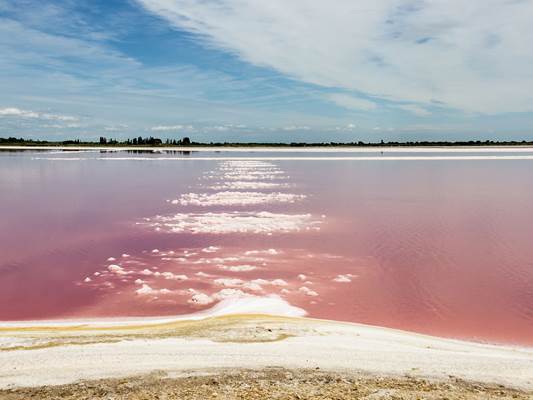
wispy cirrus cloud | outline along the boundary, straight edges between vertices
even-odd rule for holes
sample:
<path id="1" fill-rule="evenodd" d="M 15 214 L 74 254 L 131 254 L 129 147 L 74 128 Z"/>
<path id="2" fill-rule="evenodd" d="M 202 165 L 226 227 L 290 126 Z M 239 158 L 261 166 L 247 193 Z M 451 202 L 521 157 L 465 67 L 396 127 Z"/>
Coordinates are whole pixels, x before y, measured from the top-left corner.
<path id="1" fill-rule="evenodd" d="M 374 102 L 360 98 L 350 95 L 339 93 L 327 95 L 327 99 L 342 107 L 353 110 L 368 111 L 374 110 L 377 108 L 377 104 Z"/>
<path id="2" fill-rule="evenodd" d="M 196 66 L 194 56 L 175 59 L 166 56 L 172 52 L 157 50 L 153 58 L 146 55 L 143 48 L 131 53 L 131 47 L 152 45 L 162 34 L 180 37 L 174 30 L 159 28 L 143 10 L 130 4 L 126 14 L 133 25 L 110 20 L 112 13 L 103 14 L 102 5 L 88 6 L 74 2 L 32 1 L 16 2 L 12 0 L 4 0 L 0 5 L 0 84 L 5 107 L 22 110 L 18 117 L 24 123 L 14 123 L 15 115 L 10 111 L 12 120 L 0 122 L 0 134 L 9 133 L 54 136 L 54 130 L 63 129 L 61 135 L 68 135 L 63 127 L 31 123 L 37 120 L 29 110 L 48 109 L 60 110 L 49 115 L 82 115 L 87 129 L 75 134 L 96 136 L 112 132 L 123 137 L 153 131 L 167 136 L 184 129 L 195 133 L 197 138 L 204 138 L 217 133 L 228 135 L 246 135 L 262 122 L 279 120 L 279 126 L 295 119 L 303 120 L 306 113 L 297 114 L 288 107 L 280 112 L 272 109 L 287 98 L 296 98 L 300 101 L 311 96 L 305 88 L 288 89 L 275 74 L 258 70 L 251 76 L 243 76 L 219 69 L 214 65 Z M 245 126 L 251 127 L 243 132 Z"/>
<path id="3" fill-rule="evenodd" d="M 227 51 L 254 65 L 270 67 L 295 79 L 325 87 L 356 91 L 386 101 L 417 104 L 402 109 L 420 115 L 424 114 L 423 106 L 437 105 L 467 112 L 496 113 L 533 111 L 533 69 L 533 50 L 529 44 L 533 39 L 533 28 L 530 22 L 533 11 L 533 3 L 528 1 L 477 0 L 466 3 L 460 0 L 441 0 L 430 2 L 406 0 L 379 0 L 371 3 L 342 0 L 333 3 L 302 0 L 287 2 L 283 0 L 260 1 L 220 0 L 138 0 L 146 9 L 179 28 L 197 34 L 198 39 L 210 46 Z M 337 96 L 343 106 L 371 109 L 370 104 Z"/>
<path id="4" fill-rule="evenodd" d="M 395 105 L 396 108 L 404 110 L 410 112 L 419 116 L 427 116 L 431 115 L 431 112 L 424 108 L 420 106 L 413 104 L 398 104 L 400 105 Z"/>
<path id="5" fill-rule="evenodd" d="M 530 16 L 533 7 L 530 1 L 474 0 L 465 5 L 462 1 L 377 0 L 371 4 L 342 0 L 332 4 L 306 0 L 283 1 L 235 0 L 139 0 L 120 2 L 78 2 L 70 0 L 0 0 L 0 86 L 2 93 L 0 108 L 20 109 L 19 115 L 0 116 L 0 136 L 19 136 L 41 138 L 97 138 L 103 134 L 121 138 L 150 134 L 165 138 L 189 136 L 196 141 L 364 141 L 404 139 L 461 139 L 530 138 L 533 119 L 533 84 Z M 62 120 L 60 116 L 73 117 L 80 121 Z"/>

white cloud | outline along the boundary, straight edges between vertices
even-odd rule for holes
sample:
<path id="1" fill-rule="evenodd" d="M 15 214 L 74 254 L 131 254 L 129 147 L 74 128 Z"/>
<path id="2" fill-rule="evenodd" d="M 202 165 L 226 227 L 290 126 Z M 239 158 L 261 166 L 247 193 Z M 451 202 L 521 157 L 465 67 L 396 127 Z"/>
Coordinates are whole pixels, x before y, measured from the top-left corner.
<path id="1" fill-rule="evenodd" d="M 230 128 L 226 126 L 214 126 L 209 128 L 211 129 L 211 130 L 224 132 L 229 130 Z"/>
<path id="2" fill-rule="evenodd" d="M 59 129 L 75 129 L 82 128 L 83 126 L 79 124 L 75 123 L 70 123 L 65 125 L 57 124 L 47 124 L 41 125 L 42 128 Z"/>
<path id="3" fill-rule="evenodd" d="M 327 99 L 344 108 L 352 110 L 357 110 L 368 111 L 373 110 L 377 108 L 377 104 L 373 102 L 360 98 L 349 95 L 343 94 L 331 94 L 326 96 Z"/>
<path id="4" fill-rule="evenodd" d="M 167 20 L 173 25 L 196 34 L 209 45 L 228 51 L 255 65 L 270 67 L 293 78 L 327 87 L 349 90 L 390 101 L 409 102 L 424 105 L 438 104 L 467 111 L 489 113 L 533 111 L 533 48 L 529 45 L 533 40 L 533 27 L 531 23 L 533 3 L 529 1 L 475 0 L 439 0 L 428 2 L 405 0 L 378 0 L 371 2 L 340 0 L 333 3 L 303 0 L 286 1 L 282 0 L 259 1 L 223 0 L 137 0 L 149 10 Z"/>
<path id="5" fill-rule="evenodd" d="M 155 126 L 150 129 L 153 131 L 184 131 L 191 132 L 195 130 L 194 126 L 190 125 L 158 125 L 160 126 Z"/>
<path id="6" fill-rule="evenodd" d="M 8 107 L 0 109 L 0 117 L 25 118 L 46 120 L 61 121 L 65 122 L 74 121 L 80 120 L 76 117 L 65 115 L 54 114 L 48 113 L 43 113 L 34 111 L 26 110 L 14 107 Z M 81 127 L 78 125 L 71 124 L 71 126 L 66 127 Z"/>
<path id="7" fill-rule="evenodd" d="M 104 130 L 107 132 L 119 132 L 125 130 L 129 128 L 129 126 L 125 124 L 118 124 L 120 125 L 106 126 L 105 125 Z"/>
<path id="8" fill-rule="evenodd" d="M 31 111 L 22 110 L 17 108 L 2 108 L 4 109 L 0 109 L 0 116 L 7 117 L 13 117 L 32 118 L 39 118 L 39 114 Z"/>
<path id="9" fill-rule="evenodd" d="M 289 126 L 285 126 L 281 128 L 282 130 L 287 131 L 307 131 L 311 129 L 309 126 L 301 126 L 295 125 L 291 125 Z"/>
<path id="10" fill-rule="evenodd" d="M 93 25 L 94 15 L 86 9 L 75 6 L 74 2 L 54 2 L 54 9 L 61 10 L 61 17 L 52 17 L 41 11 L 47 6 L 40 4 L 39 10 L 28 2 L 16 6 L 18 16 L 0 16 L 0 61 L 2 97 L 0 108 L 19 104 L 22 109 L 37 110 L 60 105 L 62 111 L 75 115 L 82 115 L 88 130 L 76 134 L 90 137 L 117 131 L 118 137 L 124 137 L 128 132 L 122 132 L 121 122 L 126 119 L 134 131 L 148 130 L 152 127 L 181 125 L 189 130 L 189 123 L 200 138 L 205 139 L 210 131 L 216 132 L 221 127 L 229 129 L 224 139 L 230 138 L 235 130 L 242 130 L 245 123 L 256 124 L 259 119 L 272 121 L 273 112 L 257 109 L 249 105 L 249 98 L 255 94 L 255 98 L 270 97 L 273 102 L 285 95 L 286 87 L 269 79 L 242 77 L 235 78 L 230 73 L 223 73 L 207 66 L 195 67 L 187 56 L 178 63 L 149 65 L 138 62 L 126 52 L 119 51 L 108 38 L 139 29 L 138 18 L 146 22 L 147 18 L 141 13 L 133 12 L 127 27 L 117 15 L 99 15 L 104 19 L 119 19 L 105 28 L 100 23 Z M 42 127 L 33 125 L 29 119 L 17 125 L 20 133 L 51 134 Z M 13 121 L 4 120 L 0 125 L 0 129 L 11 129 Z M 171 119 L 178 109 L 184 121 Z M 222 94 L 223 99 L 212 98 L 213 89 Z M 290 110 L 286 110 L 282 122 L 295 114 Z M 214 126 L 204 126 L 206 112 Z M 232 118 L 236 113 L 246 119 L 236 121 Z M 225 123 L 229 117 L 234 124 Z M 118 25 L 122 25 L 122 32 L 118 32 Z M 60 136 L 69 135 L 59 131 Z M 230 108 L 232 115 L 227 115 Z"/>

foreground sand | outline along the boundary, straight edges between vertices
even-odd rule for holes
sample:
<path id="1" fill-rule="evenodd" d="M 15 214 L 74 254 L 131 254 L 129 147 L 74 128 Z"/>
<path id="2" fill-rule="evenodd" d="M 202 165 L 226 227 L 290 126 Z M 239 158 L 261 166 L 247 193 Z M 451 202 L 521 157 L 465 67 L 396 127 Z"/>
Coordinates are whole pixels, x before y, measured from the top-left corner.
<path id="1" fill-rule="evenodd" d="M 495 385 L 529 391 L 533 390 L 533 349 L 486 345 L 438 338 L 382 328 L 309 319 L 255 315 L 228 315 L 196 320 L 182 320 L 161 323 L 105 325 L 49 325 L 38 327 L 27 324 L 23 327 L 4 325 L 0 329 L 0 389 L 70 384 L 82 380 L 118 378 L 149 374 L 155 371 L 173 376 L 177 374 L 248 369 L 259 370 L 264 368 L 275 367 L 293 370 L 310 369 L 339 374 L 345 379 L 371 374 L 388 377 L 387 384 L 411 387 L 405 376 L 435 381 L 440 390 L 459 379 L 481 384 L 482 392 Z M 226 373 L 219 377 L 246 390 L 249 379 L 232 378 Z M 169 390 L 176 386 L 183 390 L 193 385 L 184 381 L 157 381 L 157 385 L 168 385 Z M 142 380 L 128 378 L 125 382 L 132 385 L 132 392 L 143 390 L 139 382 L 151 382 L 152 376 Z M 122 381 L 106 381 L 103 385 L 111 391 L 121 391 Z M 77 392 L 76 386 L 41 389 L 53 398 L 55 389 Z M 12 398 L 21 398 L 32 390 L 11 393 Z M 371 378 L 367 387 L 376 388 L 379 382 Z M 297 385 L 304 390 L 307 384 L 303 378 Z M 82 387 L 96 389 L 100 384 L 92 383 Z M 353 390 L 346 386 L 341 390 Z M 284 381 L 289 386 L 293 381 Z M 324 379 L 318 376 L 311 379 Z"/>
<path id="2" fill-rule="evenodd" d="M 156 373 L 124 379 L 112 379 L 81 382 L 76 384 L 0 391 L 0 399 L 19 400 L 31 398 L 48 399 L 154 399 L 258 399 L 424 399 L 475 400 L 488 399 L 530 399 L 533 393 L 492 385 L 477 384 L 451 378 L 444 382 L 435 382 L 411 377 L 391 378 L 378 377 L 361 374 L 328 372 L 319 370 L 290 370 L 279 368 L 266 368 L 261 370 L 216 371 L 200 374 L 191 373 L 181 377 L 173 377 L 163 373 Z"/>

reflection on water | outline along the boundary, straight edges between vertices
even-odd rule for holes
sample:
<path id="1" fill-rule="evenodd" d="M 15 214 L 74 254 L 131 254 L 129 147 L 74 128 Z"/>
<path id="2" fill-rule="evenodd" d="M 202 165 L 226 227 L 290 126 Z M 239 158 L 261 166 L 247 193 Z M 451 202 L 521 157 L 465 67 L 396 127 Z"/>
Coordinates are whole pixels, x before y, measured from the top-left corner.
<path id="1" fill-rule="evenodd" d="M 244 159 L 249 153 L 201 153 L 190 154 L 134 150 L 126 152 L 81 150 L 73 154 L 58 152 L 0 153 L 0 320 L 112 316 L 165 315 L 188 313 L 209 307 L 221 300 L 238 296 L 280 296 L 315 317 L 346 320 L 472 340 L 533 344 L 533 248 L 530 243 L 533 232 L 533 187 L 530 183 L 533 161 L 525 159 L 428 160 L 366 161 L 348 160 L 320 161 L 298 160 L 302 153 L 291 154 L 253 153 L 261 159 Z"/>

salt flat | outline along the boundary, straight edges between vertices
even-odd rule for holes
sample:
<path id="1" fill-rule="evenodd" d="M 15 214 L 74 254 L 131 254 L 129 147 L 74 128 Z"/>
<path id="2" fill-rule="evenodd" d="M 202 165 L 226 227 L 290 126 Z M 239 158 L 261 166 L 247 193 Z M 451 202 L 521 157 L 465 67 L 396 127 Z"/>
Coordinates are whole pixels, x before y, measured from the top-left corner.
<path id="1" fill-rule="evenodd" d="M 444 339 L 377 327 L 300 318 L 253 315 L 231 315 L 209 318 L 198 321 L 182 321 L 160 324 L 95 327 L 88 326 L 4 327 L 0 330 L 2 349 L 0 353 L 0 388 L 50 385 L 71 383 L 79 380 L 129 376 L 148 373 L 156 370 L 171 373 L 209 370 L 219 368 L 260 368 L 272 366 L 291 368 L 315 368 L 343 372 L 362 372 L 391 376 L 406 375 L 441 380 L 451 376 L 471 381 L 504 385 L 524 389 L 533 389 L 533 349 L 491 345 Z"/>

